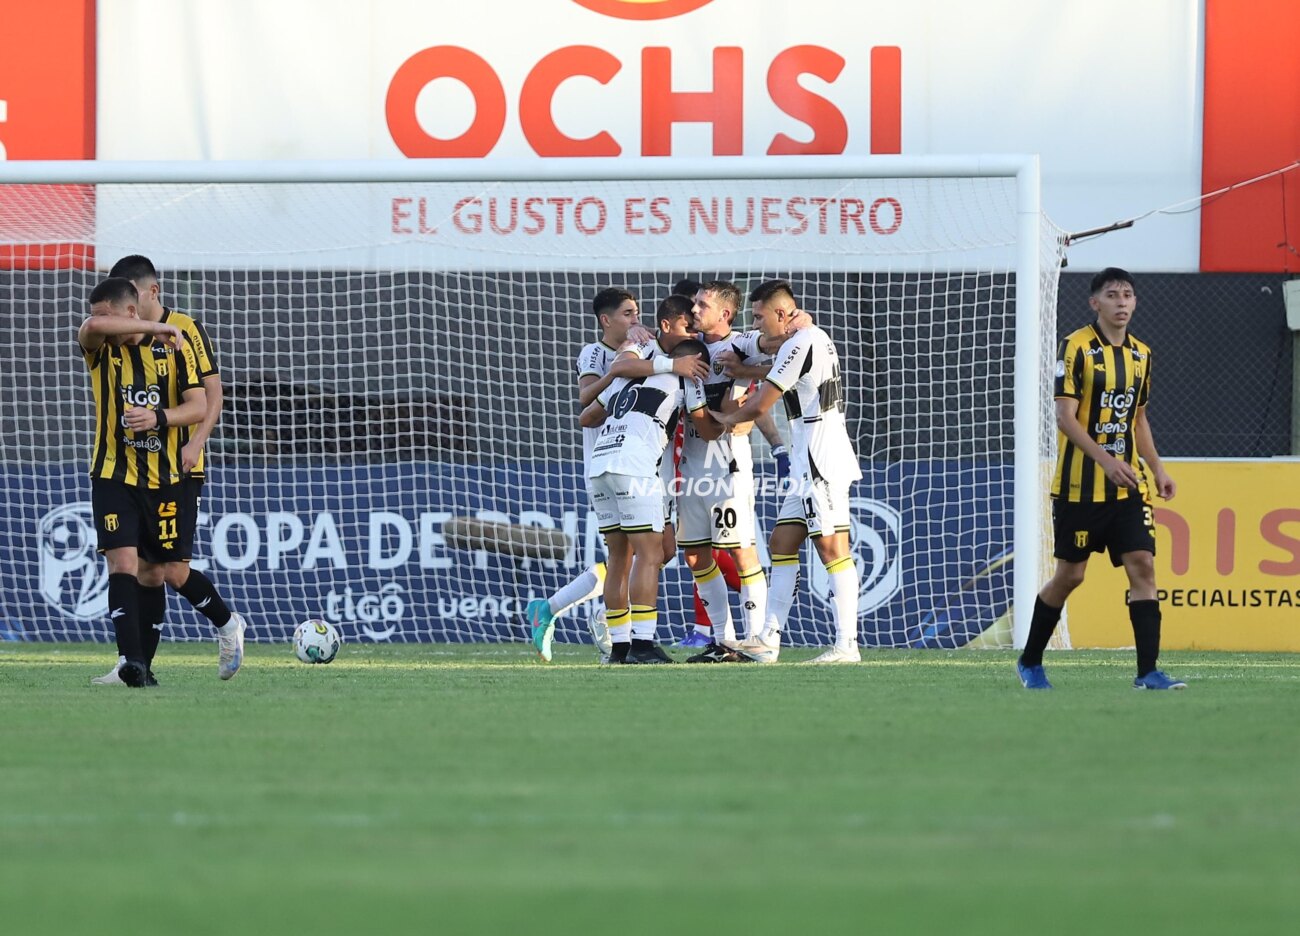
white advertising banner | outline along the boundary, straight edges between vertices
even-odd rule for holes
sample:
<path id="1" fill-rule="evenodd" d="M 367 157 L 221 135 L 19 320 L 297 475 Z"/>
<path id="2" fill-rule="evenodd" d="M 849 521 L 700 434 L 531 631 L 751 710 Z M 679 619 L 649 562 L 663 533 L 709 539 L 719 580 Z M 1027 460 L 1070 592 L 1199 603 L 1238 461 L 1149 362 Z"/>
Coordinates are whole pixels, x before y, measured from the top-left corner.
<path id="1" fill-rule="evenodd" d="M 709 156 L 713 155 L 1038 153 L 1042 155 L 1045 211 L 1063 227 L 1076 231 L 1197 195 L 1200 189 L 1202 12 L 1199 0 L 1057 2 L 1053 0 L 919 0 L 915 3 L 763 0 L 382 0 L 366 4 L 350 0 L 99 0 L 98 156 L 103 159 L 238 159 L 271 160 L 439 157 Z M 1200 229 L 1194 214 L 1151 221 L 1072 251 L 1070 264 L 1082 270 L 1112 262 L 1141 270 L 1195 270 Z M 375 192 L 378 208 L 392 222 L 419 231 L 420 204 L 402 191 Z M 596 224 L 597 208 L 573 205 L 572 224 Z M 639 211 L 623 203 L 605 206 L 605 224 Z M 781 224 L 798 225 L 785 204 Z M 673 207 L 689 221 L 690 205 Z M 644 223 L 657 223 L 648 203 Z"/>
<path id="2" fill-rule="evenodd" d="M 142 251 L 164 269 L 203 268 L 664 271 L 681 269 L 794 271 L 1011 270 L 1016 260 L 1015 178 L 951 178 L 688 180 L 593 182 L 425 182 L 98 186 L 97 254 L 104 259 Z"/>

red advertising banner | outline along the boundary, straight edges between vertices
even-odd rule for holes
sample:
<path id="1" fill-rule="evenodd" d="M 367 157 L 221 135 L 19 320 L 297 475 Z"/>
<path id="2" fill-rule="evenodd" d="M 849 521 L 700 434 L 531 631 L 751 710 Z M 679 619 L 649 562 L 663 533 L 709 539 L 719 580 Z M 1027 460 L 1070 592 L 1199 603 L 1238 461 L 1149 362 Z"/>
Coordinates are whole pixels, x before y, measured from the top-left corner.
<path id="1" fill-rule="evenodd" d="M 4 2 L 0 11 L 0 159 L 91 159 L 95 158 L 96 102 L 96 0 L 45 0 L 41 3 Z M 94 191 L 86 186 L 0 187 L 0 268 L 49 268 L 93 266 L 93 249 L 88 243 L 94 232 Z"/>
<path id="2" fill-rule="evenodd" d="M 1300 4 L 1292 0 L 1206 0 L 1202 190 L 1207 193 L 1300 160 Z M 1204 205 L 1201 234 L 1201 270 L 1208 272 L 1300 272 L 1300 170 L 1235 191 Z"/>

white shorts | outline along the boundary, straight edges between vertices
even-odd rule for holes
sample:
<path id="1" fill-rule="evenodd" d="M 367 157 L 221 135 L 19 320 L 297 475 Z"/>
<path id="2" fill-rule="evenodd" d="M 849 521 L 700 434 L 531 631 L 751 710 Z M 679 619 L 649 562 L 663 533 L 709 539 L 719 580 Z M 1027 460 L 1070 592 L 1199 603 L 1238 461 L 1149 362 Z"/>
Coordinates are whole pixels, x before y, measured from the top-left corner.
<path id="1" fill-rule="evenodd" d="M 850 510 L 849 489 L 851 482 L 839 483 L 821 479 L 816 481 L 807 481 L 793 488 L 783 501 L 777 519 L 777 525 L 784 523 L 799 523 L 807 527 L 808 535 L 818 536 L 850 531 Z"/>
<path id="2" fill-rule="evenodd" d="M 663 513 L 665 526 L 671 526 L 676 527 L 677 519 L 677 500 L 673 493 L 669 490 L 665 490 L 663 501 Z"/>
<path id="3" fill-rule="evenodd" d="M 597 516 L 598 524 L 598 529 L 600 524 L 599 517 L 599 511 L 596 505 L 594 489 L 590 478 L 584 478 L 584 488 L 588 499 L 589 511 Z M 602 554 L 607 555 L 607 545 L 602 536 L 599 540 L 599 544 Z"/>
<path id="4" fill-rule="evenodd" d="M 678 535 L 679 545 L 684 547 L 747 548 L 755 545 L 755 522 L 753 477 L 751 473 L 741 472 L 718 479 L 690 480 L 683 478 L 681 482 L 683 492 L 679 499 L 679 522 Z"/>
<path id="5" fill-rule="evenodd" d="M 607 473 L 591 479 L 593 505 L 596 510 L 600 532 L 607 533 L 621 530 L 625 533 L 650 532 L 662 533 L 664 528 L 665 500 L 662 482 L 657 476 L 646 478 Z"/>

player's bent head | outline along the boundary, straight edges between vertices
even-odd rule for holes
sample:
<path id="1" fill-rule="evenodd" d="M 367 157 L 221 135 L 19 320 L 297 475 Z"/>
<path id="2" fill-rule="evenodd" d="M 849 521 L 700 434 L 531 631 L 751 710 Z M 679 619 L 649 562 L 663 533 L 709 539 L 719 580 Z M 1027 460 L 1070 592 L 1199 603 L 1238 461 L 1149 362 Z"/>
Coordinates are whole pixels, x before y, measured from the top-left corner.
<path id="1" fill-rule="evenodd" d="M 701 355 L 701 360 L 706 363 L 710 360 L 707 345 L 698 339 L 687 337 L 678 342 L 669 352 L 671 357 L 676 358 L 694 355 Z"/>
<path id="2" fill-rule="evenodd" d="M 94 287 L 90 294 L 88 302 L 94 312 L 100 306 L 100 314 L 108 314 L 110 306 L 113 311 L 124 310 L 129 305 L 134 305 L 138 300 L 138 291 L 132 282 L 124 277 L 110 276 Z"/>
<path id="3" fill-rule="evenodd" d="M 673 295 L 693 298 L 697 292 L 699 292 L 703 285 L 697 280 L 687 278 L 678 281 L 673 287 L 672 292 Z"/>
<path id="4" fill-rule="evenodd" d="M 749 299 L 752 304 L 769 303 L 775 299 L 788 298 L 797 308 L 798 304 L 789 281 L 781 279 L 775 279 L 762 282 L 752 290 Z"/>
<path id="5" fill-rule="evenodd" d="M 733 314 L 739 310 L 742 300 L 742 294 L 739 288 L 729 281 L 713 280 L 703 284 L 698 291 L 705 292 L 711 294 L 715 302 L 723 312 L 729 311 Z"/>
<path id="6" fill-rule="evenodd" d="M 656 321 L 661 334 L 685 334 L 693 329 L 693 300 L 685 295 L 673 294 L 661 301 L 656 313 Z"/>
<path id="7" fill-rule="evenodd" d="M 1114 283 L 1126 284 L 1132 290 L 1136 292 L 1133 276 L 1126 270 L 1116 267 L 1108 267 L 1095 274 L 1090 283 L 1090 296 L 1097 296 L 1110 285 Z"/>
<path id="8" fill-rule="evenodd" d="M 627 301 L 637 302 L 636 297 L 628 290 L 615 287 L 610 287 L 598 291 L 593 299 L 593 311 L 601 328 L 607 326 L 601 316 L 614 314 Z"/>
<path id="9" fill-rule="evenodd" d="M 149 258 L 141 255 L 130 255 L 119 260 L 114 264 L 109 273 L 110 277 L 120 277 L 129 280 L 138 285 L 158 281 L 158 274 L 156 268 Z"/>

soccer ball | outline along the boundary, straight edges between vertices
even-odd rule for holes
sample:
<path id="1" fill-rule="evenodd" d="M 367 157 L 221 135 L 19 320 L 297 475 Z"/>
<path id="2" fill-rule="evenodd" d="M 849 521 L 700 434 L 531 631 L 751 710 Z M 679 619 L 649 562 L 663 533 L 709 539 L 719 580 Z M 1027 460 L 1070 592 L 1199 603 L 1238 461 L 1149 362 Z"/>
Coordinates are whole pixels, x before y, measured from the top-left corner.
<path id="1" fill-rule="evenodd" d="M 292 638 L 295 654 L 300 661 L 311 664 L 328 664 L 334 660 L 342 643 L 341 637 L 336 628 L 328 622 L 317 619 L 311 619 L 303 622 L 297 626 Z"/>

